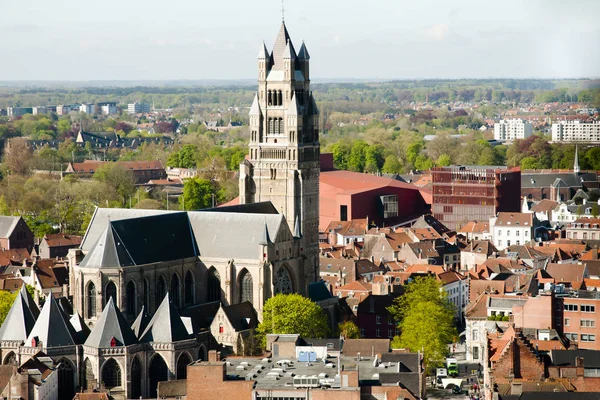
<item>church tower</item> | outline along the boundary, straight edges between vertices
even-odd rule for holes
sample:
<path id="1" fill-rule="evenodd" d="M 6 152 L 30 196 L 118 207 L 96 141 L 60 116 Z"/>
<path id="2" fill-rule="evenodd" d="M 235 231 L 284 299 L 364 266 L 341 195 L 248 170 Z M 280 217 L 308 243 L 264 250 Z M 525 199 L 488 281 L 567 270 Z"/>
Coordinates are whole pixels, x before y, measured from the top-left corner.
<path id="1" fill-rule="evenodd" d="M 258 57 L 258 89 L 249 113 L 250 134 L 249 157 L 240 165 L 240 204 L 270 201 L 280 213 L 284 215 L 295 236 L 302 241 L 303 252 L 311 269 L 317 265 L 318 259 L 319 183 L 320 166 L 319 111 L 310 89 L 309 54 L 304 42 L 297 53 L 283 21 L 271 54 L 263 42 L 260 46 Z"/>

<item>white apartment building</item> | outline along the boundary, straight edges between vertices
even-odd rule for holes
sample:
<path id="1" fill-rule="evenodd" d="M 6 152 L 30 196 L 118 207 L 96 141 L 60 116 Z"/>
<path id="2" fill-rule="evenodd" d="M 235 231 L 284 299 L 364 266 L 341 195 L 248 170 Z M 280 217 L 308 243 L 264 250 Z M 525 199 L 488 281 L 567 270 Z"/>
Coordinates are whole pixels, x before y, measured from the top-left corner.
<path id="1" fill-rule="evenodd" d="M 32 108 L 32 113 L 33 115 L 37 115 L 46 114 L 47 112 L 47 111 L 46 107 L 42 106 L 37 106 Z"/>
<path id="2" fill-rule="evenodd" d="M 101 105 L 101 108 L 102 114 L 106 115 L 117 114 L 118 111 L 115 103 L 105 103 Z"/>
<path id="3" fill-rule="evenodd" d="M 502 250 L 512 245 L 523 245 L 534 239 L 534 230 L 535 216 L 531 213 L 520 213 L 500 212 L 497 216 L 490 218 L 490 226 L 492 234 L 492 241 L 494 245 L 498 250 Z"/>
<path id="4" fill-rule="evenodd" d="M 56 107 L 56 111 L 57 115 L 68 115 L 72 110 L 71 106 L 67 105 L 59 105 Z"/>
<path id="5" fill-rule="evenodd" d="M 150 113 L 151 109 L 151 108 L 150 104 L 145 103 L 141 103 L 135 102 L 136 103 L 128 104 L 128 114 L 146 113 Z"/>
<path id="6" fill-rule="evenodd" d="M 560 121 L 552 124 L 552 142 L 575 142 L 596 143 L 600 143 L 600 121 L 592 122 L 581 122 L 576 120 L 574 121 Z"/>
<path id="7" fill-rule="evenodd" d="M 494 124 L 494 140 L 501 140 L 510 141 L 518 139 L 524 139 L 530 137 L 533 133 L 533 127 L 531 123 L 520 119 L 509 119 L 505 120 L 500 120 L 499 122 Z"/>
<path id="8" fill-rule="evenodd" d="M 95 105 L 93 104 L 90 103 L 86 104 L 81 104 L 79 108 L 79 111 L 84 113 L 87 114 L 94 114 L 95 110 Z"/>

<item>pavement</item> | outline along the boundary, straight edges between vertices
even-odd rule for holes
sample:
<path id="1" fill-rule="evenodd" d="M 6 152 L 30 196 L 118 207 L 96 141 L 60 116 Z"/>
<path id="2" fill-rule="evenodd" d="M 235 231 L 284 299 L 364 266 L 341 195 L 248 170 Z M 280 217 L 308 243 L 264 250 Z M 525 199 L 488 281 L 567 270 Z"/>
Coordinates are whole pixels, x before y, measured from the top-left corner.
<path id="1" fill-rule="evenodd" d="M 426 398 L 432 400 L 462 400 L 469 399 L 471 394 L 475 394 L 471 390 L 473 384 L 480 384 L 480 380 L 478 376 L 478 371 L 481 371 L 481 367 L 479 363 L 467 362 L 466 357 L 465 344 L 458 344 L 456 345 L 449 345 L 450 357 L 453 357 L 457 359 L 459 373 L 458 377 L 463 379 L 464 381 L 462 388 L 464 393 L 462 395 L 452 394 L 451 389 L 444 389 L 432 388 L 431 384 L 427 385 Z"/>

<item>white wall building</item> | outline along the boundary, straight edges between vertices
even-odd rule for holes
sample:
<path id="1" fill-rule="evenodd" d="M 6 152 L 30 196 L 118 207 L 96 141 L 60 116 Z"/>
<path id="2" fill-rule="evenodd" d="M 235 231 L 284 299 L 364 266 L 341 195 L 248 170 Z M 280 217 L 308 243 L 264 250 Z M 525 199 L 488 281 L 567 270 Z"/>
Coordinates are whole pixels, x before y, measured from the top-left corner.
<path id="1" fill-rule="evenodd" d="M 130 114 L 145 113 L 149 113 L 151 112 L 151 108 L 150 104 L 144 103 L 140 103 L 136 102 L 134 103 L 128 104 L 128 113 Z"/>
<path id="2" fill-rule="evenodd" d="M 87 114 L 94 114 L 95 110 L 95 105 L 90 103 L 88 104 L 81 104 L 79 108 L 79 111 L 84 113 Z"/>
<path id="3" fill-rule="evenodd" d="M 106 115 L 115 114 L 118 112 L 116 104 L 112 103 L 104 103 L 106 104 L 102 104 L 101 107 L 102 114 Z"/>
<path id="4" fill-rule="evenodd" d="M 586 123 L 575 120 L 576 121 L 561 121 L 552 124 L 552 142 L 577 142 L 596 143 L 600 143 L 600 121 Z"/>
<path id="5" fill-rule="evenodd" d="M 58 115 L 68 115 L 71 110 L 72 110 L 71 106 L 67 105 L 58 105 L 56 109 L 57 116 Z"/>
<path id="6" fill-rule="evenodd" d="M 490 218 L 490 226 L 492 234 L 492 241 L 494 245 L 498 250 L 502 250 L 512 245 L 523 245 L 534 239 L 534 224 L 535 218 L 533 213 L 520 213 L 500 212 L 497 217 Z"/>
<path id="7" fill-rule="evenodd" d="M 518 139 L 524 139 L 530 137 L 533 133 L 533 127 L 531 123 L 520 119 L 510 119 L 506 120 L 501 120 L 497 123 L 494 124 L 494 140 L 503 140 L 510 141 Z"/>

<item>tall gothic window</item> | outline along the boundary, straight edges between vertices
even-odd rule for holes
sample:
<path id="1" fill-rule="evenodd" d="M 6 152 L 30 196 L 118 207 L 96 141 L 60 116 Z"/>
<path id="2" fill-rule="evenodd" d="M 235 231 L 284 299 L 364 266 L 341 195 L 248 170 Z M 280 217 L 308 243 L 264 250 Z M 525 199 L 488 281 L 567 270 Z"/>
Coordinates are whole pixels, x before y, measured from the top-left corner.
<path id="1" fill-rule="evenodd" d="M 130 280 L 127 285 L 126 292 L 126 299 L 127 309 L 126 311 L 128 316 L 132 317 L 136 315 L 136 290 L 134 282 Z"/>
<path id="2" fill-rule="evenodd" d="M 284 131 L 283 118 L 280 118 L 278 119 L 279 123 L 279 132 L 280 134 L 284 134 L 285 133 Z"/>
<path id="3" fill-rule="evenodd" d="M 164 381 L 168 381 L 168 368 L 164 360 L 161 356 L 157 354 L 152 360 L 150 364 L 148 378 L 149 376 L 149 398 L 157 398 L 157 388 L 158 382 Z"/>
<path id="4" fill-rule="evenodd" d="M 221 299 L 221 287 L 220 278 L 219 274 L 213 266 L 208 272 L 207 287 L 207 301 L 209 302 L 213 301 L 217 301 Z"/>
<path id="5" fill-rule="evenodd" d="M 87 287 L 86 296 L 86 306 L 85 304 L 87 318 L 93 318 L 96 314 L 96 291 L 94 283 L 90 282 L 89 282 Z"/>
<path id="6" fill-rule="evenodd" d="M 156 308 L 159 308 L 158 307 L 164 298 L 166 294 L 166 284 L 165 280 L 163 276 L 160 276 L 156 285 Z"/>
<path id="7" fill-rule="evenodd" d="M 131 367 L 131 375 L 130 394 L 129 398 L 134 399 L 138 399 L 141 395 L 141 382 L 142 384 L 141 367 L 140 362 L 138 357 L 136 356 L 133 361 Z"/>
<path id="8" fill-rule="evenodd" d="M 275 280 L 274 284 L 275 294 L 283 293 L 284 294 L 288 294 L 293 292 L 293 287 L 290 275 L 288 271 L 285 267 L 280 267 L 276 274 Z"/>
<path id="9" fill-rule="evenodd" d="M 118 305 L 117 298 L 117 291 L 115 283 L 111 281 L 107 285 L 105 291 L 105 304 L 107 303 L 110 298 L 112 298 L 115 305 Z"/>
<path id="10" fill-rule="evenodd" d="M 194 294 L 195 290 L 194 285 L 194 278 L 192 272 L 188 270 L 185 277 L 185 281 L 184 283 L 185 289 L 184 298 L 185 304 L 190 304 L 194 302 Z"/>
<path id="11" fill-rule="evenodd" d="M 73 364 L 67 359 L 64 358 L 59 361 L 58 372 L 58 399 L 70 399 L 74 397 L 74 384 L 75 370 Z"/>
<path id="12" fill-rule="evenodd" d="M 240 280 L 240 302 L 248 301 L 252 303 L 253 299 L 253 280 L 251 275 L 248 270 L 244 270 L 241 275 Z"/>
<path id="13" fill-rule="evenodd" d="M 95 378 L 92 365 L 88 357 L 85 359 L 84 368 L 84 377 L 83 375 L 84 380 L 83 385 L 83 389 L 88 390 L 96 389 L 95 388 Z"/>
<path id="14" fill-rule="evenodd" d="M 104 365 L 102 372 L 102 380 L 106 388 L 108 389 L 121 386 L 121 370 L 117 362 L 111 357 Z"/>
<path id="15" fill-rule="evenodd" d="M 180 356 L 177 362 L 176 373 L 176 379 L 178 380 L 187 378 L 187 367 L 192 361 L 190 357 L 187 353 L 183 352 Z"/>
<path id="16" fill-rule="evenodd" d="M 180 306 L 180 283 L 178 275 L 174 273 L 171 280 L 171 287 L 170 291 L 171 296 L 171 300 L 174 305 L 178 307 Z"/>
<path id="17" fill-rule="evenodd" d="M 274 120 L 273 118 L 269 118 L 268 121 L 268 134 L 273 134 L 274 130 Z"/>

